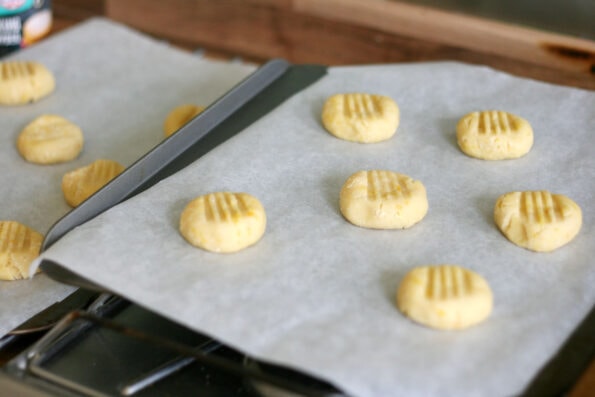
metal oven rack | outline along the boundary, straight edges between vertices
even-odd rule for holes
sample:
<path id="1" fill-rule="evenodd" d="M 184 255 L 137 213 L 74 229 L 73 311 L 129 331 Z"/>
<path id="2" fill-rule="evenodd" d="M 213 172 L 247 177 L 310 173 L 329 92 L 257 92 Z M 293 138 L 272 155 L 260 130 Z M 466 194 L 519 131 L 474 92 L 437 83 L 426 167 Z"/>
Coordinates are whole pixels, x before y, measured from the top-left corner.
<path id="1" fill-rule="evenodd" d="M 87 310 L 72 311 L 32 346 L 17 356 L 6 365 L 0 377 L 3 391 L 12 395 L 51 396 L 130 396 L 141 397 L 170 395 L 181 396 L 199 395 L 208 396 L 345 396 L 330 384 L 289 369 L 261 363 L 204 335 L 192 331 L 120 298 L 103 293 Z"/>

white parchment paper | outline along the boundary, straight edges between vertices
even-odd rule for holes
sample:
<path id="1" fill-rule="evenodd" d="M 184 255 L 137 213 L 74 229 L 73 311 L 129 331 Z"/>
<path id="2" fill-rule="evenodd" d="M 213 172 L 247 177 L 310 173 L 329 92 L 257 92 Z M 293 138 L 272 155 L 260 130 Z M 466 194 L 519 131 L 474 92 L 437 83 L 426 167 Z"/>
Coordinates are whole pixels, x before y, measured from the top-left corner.
<path id="1" fill-rule="evenodd" d="M 70 210 L 63 197 L 61 189 L 61 179 L 64 173 L 85 165 L 99 158 L 108 158 L 129 165 L 160 142 L 163 137 L 162 126 L 167 113 L 174 107 L 184 103 L 210 104 L 253 70 L 254 66 L 207 61 L 148 38 L 136 32 L 106 20 L 97 19 L 78 26 L 6 58 L 40 61 L 54 73 L 56 81 L 56 91 L 37 103 L 21 106 L 0 106 L 0 220 L 17 220 L 43 234 L 62 216 Z M 49 113 L 61 115 L 80 126 L 84 134 L 85 142 L 82 154 L 74 161 L 57 165 L 39 165 L 28 163 L 20 156 L 16 148 L 16 138 L 25 125 L 40 115 Z M 59 284 L 40 274 L 30 280 L 8 282 L 0 280 L 0 301 L 5 302 L 0 308 L 0 337 L 37 312 L 68 295 L 74 288 Z"/>
<path id="2" fill-rule="evenodd" d="M 594 228 L 595 166 L 593 128 L 595 121 L 595 93 L 511 77 L 488 68 L 452 63 L 417 64 L 330 68 L 329 75 L 179 173 L 68 234 L 43 255 L 152 310 L 266 360 L 286 364 L 329 380 L 355 396 L 419 395 L 498 396 L 520 393 L 595 303 Z M 400 314 L 394 304 L 395 291 L 403 275 L 416 265 L 455 263 L 481 273 L 491 285 L 496 299 L 493 314 L 484 324 L 459 332 L 434 331 L 415 324 Z M 383 231 L 358 228 L 344 221 L 337 206 L 340 188 L 350 174 L 363 169 L 390 169 L 423 181 L 427 189 L 430 208 L 425 220 L 408 230 Z M 179 216 L 186 204 L 198 195 L 223 190 L 248 192 L 261 200 L 269 217 L 266 234 L 258 244 L 234 255 L 212 254 L 190 246 L 178 233 Z M 511 244 L 496 228 L 491 217 L 496 198 L 509 191 L 545 189 L 571 197 L 583 208 L 584 224 L 579 236 L 565 247 L 548 254 L 530 252 Z M 366 145 L 342 141 L 325 132 L 319 119 L 324 99 L 337 92 L 369 92 L 392 96 L 400 105 L 402 122 L 396 135 L 387 142 Z M 519 160 L 491 162 L 468 158 L 456 147 L 455 122 L 467 112 L 486 109 L 505 109 L 528 119 L 535 129 L 535 145 L 529 154 Z"/>

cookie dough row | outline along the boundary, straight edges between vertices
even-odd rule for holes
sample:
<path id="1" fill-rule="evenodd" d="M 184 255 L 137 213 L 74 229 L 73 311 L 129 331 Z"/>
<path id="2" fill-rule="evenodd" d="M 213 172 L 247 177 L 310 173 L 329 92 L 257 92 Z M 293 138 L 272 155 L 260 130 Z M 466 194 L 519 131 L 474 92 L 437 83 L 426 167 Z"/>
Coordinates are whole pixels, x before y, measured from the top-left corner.
<path id="1" fill-rule="evenodd" d="M 425 188 L 422 183 L 405 175 L 384 170 L 358 171 L 348 178 L 340 192 L 340 210 L 345 219 L 356 226 L 374 229 L 406 229 L 421 221 L 428 211 L 428 202 Z M 568 243 L 579 233 L 582 223 L 582 212 L 578 204 L 566 196 L 545 191 L 508 192 L 497 199 L 494 209 L 494 220 L 497 227 L 508 240 L 518 246 L 537 252 L 550 252 Z M 257 242 L 265 234 L 266 214 L 259 200 L 245 193 L 217 192 L 197 197 L 186 206 L 180 217 L 180 231 L 184 238 L 193 245 L 214 252 L 236 252 Z"/>
<path id="2" fill-rule="evenodd" d="M 358 171 L 349 177 L 341 189 L 340 198 L 340 211 L 346 219 L 357 226 L 378 229 L 400 229 L 410 227 L 423 219 L 428 210 L 428 201 L 424 185 L 406 175 L 384 170 Z M 582 210 L 575 201 L 561 194 L 553 194 L 547 191 L 508 192 L 497 199 L 494 211 L 494 220 L 498 228 L 510 241 L 519 246 L 533 251 L 542 252 L 552 251 L 570 242 L 579 232 L 582 225 Z"/>
<path id="3" fill-rule="evenodd" d="M 82 150 L 84 142 L 83 133 L 79 126 L 58 115 L 45 114 L 38 117 L 25 126 L 17 138 L 16 146 L 18 151 L 25 160 L 32 163 L 45 165 L 68 162 L 77 158 Z M 0 63 L 0 105 L 23 105 L 37 101 L 53 92 L 55 88 L 55 80 L 53 74 L 41 63 L 29 61 L 9 61 Z M 11 221 L 0 221 L 0 280 L 17 280 L 28 278 L 30 264 L 39 254 L 44 235 L 19 222 Z M 109 160 L 98 160 L 90 164 L 65 174 L 62 180 L 62 189 L 66 202 L 73 207 L 77 206 L 122 171 L 124 167 L 116 162 Z"/>
<path id="4" fill-rule="evenodd" d="M 322 110 L 322 122 L 325 129 L 335 137 L 349 141 L 363 143 L 375 143 L 390 139 L 397 131 L 400 121 L 400 111 L 398 105 L 392 98 L 380 95 L 360 93 L 335 94 L 326 100 Z M 462 117 L 456 125 L 457 144 L 465 154 L 478 159 L 493 160 L 515 159 L 523 156 L 529 152 L 533 145 L 533 130 L 529 122 L 521 117 L 508 112 L 495 110 L 472 112 Z M 176 108 L 169 113 L 164 124 L 164 133 L 167 138 L 188 122 L 203 111 L 205 107 L 192 104 L 186 104 Z"/>
<path id="5" fill-rule="evenodd" d="M 15 61 L 0 62 L 0 105 L 21 105 L 34 102 L 48 95 L 55 90 L 55 82 L 53 74 L 43 65 L 37 62 Z M 31 262 L 38 256 L 43 239 L 43 235 L 32 229 L 16 221 L 0 221 L 0 280 L 15 280 L 27 278 Z M 23 157 L 30 158 L 35 162 L 39 159 L 46 160 L 43 150 L 39 150 L 35 144 L 36 127 L 35 124 L 24 129 L 17 142 L 17 148 Z M 66 134 L 73 136 L 82 147 L 82 133 L 75 128 L 67 128 Z"/>
<path id="6" fill-rule="evenodd" d="M 322 110 L 322 123 L 326 130 L 336 137 L 349 141 L 363 143 L 375 143 L 389 139 L 396 133 L 400 120 L 400 111 L 396 102 L 391 98 L 386 96 L 362 93 L 335 94 L 326 100 Z M 518 158 L 529 152 L 533 144 L 533 133 L 531 125 L 525 119 L 507 112 L 494 110 L 469 113 L 461 118 L 457 125 L 457 141 L 460 148 L 464 153 L 472 157 L 487 160 L 497 160 Z"/>

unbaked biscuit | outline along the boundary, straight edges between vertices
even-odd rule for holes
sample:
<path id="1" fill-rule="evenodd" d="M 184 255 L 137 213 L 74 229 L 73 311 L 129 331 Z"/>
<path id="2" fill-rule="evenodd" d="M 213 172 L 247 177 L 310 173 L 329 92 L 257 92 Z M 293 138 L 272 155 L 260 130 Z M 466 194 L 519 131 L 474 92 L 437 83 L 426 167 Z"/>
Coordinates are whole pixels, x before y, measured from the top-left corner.
<path id="1" fill-rule="evenodd" d="M 116 161 L 100 159 L 86 166 L 67 173 L 63 176 L 62 183 L 62 189 L 65 199 L 70 206 L 75 207 L 77 206 L 100 189 L 124 170 L 123 166 Z"/>
<path id="2" fill-rule="evenodd" d="M 82 149 L 83 145 L 83 133 L 79 127 L 61 116 L 53 115 L 42 115 L 35 119 L 24 128 L 18 137 L 17 142 L 17 147 L 20 154 L 29 162 L 40 164 L 52 164 L 64 162 L 72 160 L 78 156 Z"/>
<path id="3" fill-rule="evenodd" d="M 498 160 L 519 158 L 529 152 L 533 144 L 533 131 L 529 122 L 522 118 L 507 112 L 499 111 L 482 111 L 468 114 L 459 120 L 457 127 L 457 141 L 460 148 L 464 153 L 472 157 L 487 160 Z"/>
<path id="4" fill-rule="evenodd" d="M 17 280 L 29 277 L 29 268 L 32 262 L 39 254 L 43 238 L 41 234 L 26 226 L 15 221 L 0 221 L 0 280 Z"/>
<path id="5" fill-rule="evenodd" d="M 396 297 L 396 303 L 399 310 L 405 315 L 415 321 L 426 326 L 438 329 L 463 329 L 484 321 L 491 314 L 493 303 L 493 294 L 486 280 L 478 274 L 462 267 L 454 265 L 432 265 L 415 268 L 408 272 L 399 285 Z"/>
<path id="6" fill-rule="evenodd" d="M 163 127 L 165 136 L 168 137 L 177 131 L 205 109 L 206 107 L 192 104 L 186 104 L 177 107 L 172 110 L 167 116 Z"/>
<path id="7" fill-rule="evenodd" d="M 499 197 L 496 203 L 494 211 L 494 219 L 497 226 L 500 230 L 510 241 L 519 246 L 533 251 L 544 252 L 552 251 L 568 243 L 579 233 L 582 223 L 582 212 L 580 206 L 568 197 L 560 194 L 553 194 L 547 191 L 524 191 L 507 193 Z"/>
<path id="8" fill-rule="evenodd" d="M 386 96 L 356 93 L 332 95 L 325 103 L 322 112 L 322 122 L 327 131 L 337 137 L 345 140 L 363 143 L 372 143 L 387 140 L 395 134 L 399 124 L 399 108 L 392 98 Z"/>
<path id="9" fill-rule="evenodd" d="M 398 229 L 410 227 L 421 220 L 426 214 L 428 210 L 428 201 L 425 187 L 420 181 L 416 181 L 406 175 L 384 170 L 371 170 L 367 171 L 360 171 L 350 176 L 344 184 L 340 193 L 340 211 L 349 222 L 362 227 L 380 229 Z"/>
<path id="10" fill-rule="evenodd" d="M 39 63 L 30 61 L 6 61 L 0 63 L 0 104 L 7 105 L 20 105 L 36 101 L 49 94 L 54 90 L 55 86 L 54 76 L 46 67 Z"/>
<path id="11" fill-rule="evenodd" d="M 181 213 L 179 228 L 182 235 L 189 243 L 197 247 L 213 252 L 228 253 L 235 252 L 254 244 L 260 240 L 266 228 L 266 215 L 263 207 L 259 200 L 247 193 L 216 192 L 201 196 L 191 201 Z"/>

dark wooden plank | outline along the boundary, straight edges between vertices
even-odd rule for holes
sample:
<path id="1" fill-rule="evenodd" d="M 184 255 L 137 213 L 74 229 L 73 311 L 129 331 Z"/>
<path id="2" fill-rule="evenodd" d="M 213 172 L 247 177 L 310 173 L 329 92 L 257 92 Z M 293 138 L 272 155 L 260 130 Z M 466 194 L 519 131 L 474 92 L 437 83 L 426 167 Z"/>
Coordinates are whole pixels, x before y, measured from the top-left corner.
<path id="1" fill-rule="evenodd" d="M 190 47 L 199 47 L 249 59 L 262 61 L 276 57 L 284 58 L 296 63 L 317 63 L 331 65 L 445 60 L 454 60 L 486 65 L 521 76 L 565 85 L 595 89 L 595 71 L 571 70 L 484 52 L 475 51 L 461 46 L 448 45 L 419 38 L 395 34 L 381 30 L 312 15 L 301 11 L 296 11 L 288 0 L 229 0 L 213 2 L 206 0 L 171 0 L 167 2 L 156 0 L 106 0 L 106 13 L 109 17 L 161 38 Z"/>

